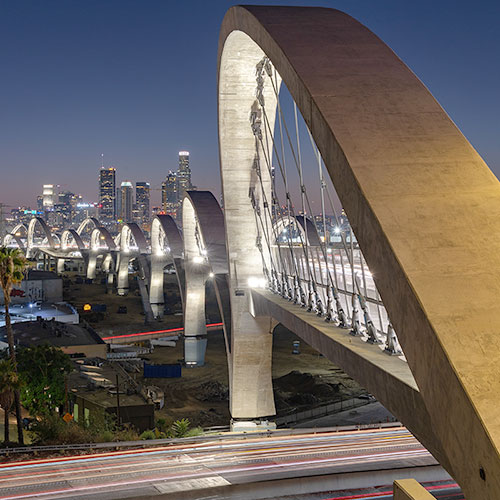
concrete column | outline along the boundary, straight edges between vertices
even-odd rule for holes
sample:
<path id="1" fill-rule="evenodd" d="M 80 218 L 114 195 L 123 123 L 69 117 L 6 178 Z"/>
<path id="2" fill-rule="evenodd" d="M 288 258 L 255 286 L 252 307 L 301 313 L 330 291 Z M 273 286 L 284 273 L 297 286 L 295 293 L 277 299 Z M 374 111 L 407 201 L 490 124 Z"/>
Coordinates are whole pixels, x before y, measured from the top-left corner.
<path id="1" fill-rule="evenodd" d="M 275 408 L 271 373 L 272 365 L 272 332 L 273 322 L 270 317 L 253 317 L 250 311 L 249 302 L 251 298 L 249 289 L 244 291 L 245 295 L 231 296 L 231 303 L 233 321 L 230 383 L 230 411 L 234 420 L 250 420 L 275 415 Z M 242 293 L 243 289 L 237 292 Z"/>
<path id="2" fill-rule="evenodd" d="M 129 276 L 128 274 L 129 258 L 122 255 L 119 264 L 118 268 L 117 289 L 117 293 L 122 296 L 128 294 L 129 288 Z"/>
<path id="3" fill-rule="evenodd" d="M 95 279 L 96 275 L 97 254 L 98 253 L 93 250 L 89 252 L 87 268 L 87 278 L 90 279 Z"/>
<path id="4" fill-rule="evenodd" d="M 57 273 L 60 274 L 64 272 L 64 267 L 65 259 L 61 258 L 57 258 L 56 261 L 56 265 Z"/>
<path id="5" fill-rule="evenodd" d="M 168 262 L 169 258 L 167 254 L 159 253 L 157 255 L 151 254 L 151 272 L 149 292 L 149 297 L 152 310 L 155 318 L 159 318 L 163 317 L 164 311 L 164 269 Z"/>
<path id="6" fill-rule="evenodd" d="M 435 497 L 428 492 L 423 486 L 414 479 L 403 479 L 394 481 L 394 500 L 435 500 Z"/>
<path id="7" fill-rule="evenodd" d="M 205 283 L 208 278 L 209 270 L 206 262 L 199 263 L 188 257 L 185 262 L 186 296 L 184 308 L 184 333 L 185 337 L 184 346 L 184 355 L 186 366 L 203 366 L 204 362 L 207 340 L 207 336 L 205 310 Z"/>

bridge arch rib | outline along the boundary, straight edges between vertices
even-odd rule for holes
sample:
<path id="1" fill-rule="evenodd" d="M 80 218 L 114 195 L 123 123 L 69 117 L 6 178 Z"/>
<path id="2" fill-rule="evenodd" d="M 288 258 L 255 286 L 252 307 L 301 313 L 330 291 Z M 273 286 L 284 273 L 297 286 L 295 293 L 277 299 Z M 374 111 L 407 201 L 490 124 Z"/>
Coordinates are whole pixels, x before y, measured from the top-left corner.
<path id="1" fill-rule="evenodd" d="M 182 304 L 184 309 L 185 299 L 185 287 L 186 289 L 183 260 L 183 243 L 182 236 L 174 220 L 171 216 L 164 214 L 154 216 L 151 227 L 151 279 L 149 293 L 149 298 L 153 313 L 157 317 L 163 316 L 164 302 L 164 268 L 171 260 L 175 270 Z"/>
<path id="2" fill-rule="evenodd" d="M 106 262 L 106 265 L 110 267 L 107 270 L 110 271 L 116 258 L 116 244 L 109 232 L 105 227 L 99 225 L 95 226 L 90 235 L 90 241 L 88 253 L 87 272 L 87 279 L 96 279 L 97 260 L 99 256 L 103 255 L 103 263 Z M 112 276 L 108 271 L 108 284 L 112 284 Z M 93 219 L 87 219 L 93 223 L 98 222 Z"/>
<path id="3" fill-rule="evenodd" d="M 183 200 L 182 210 L 184 249 L 184 265 L 186 281 L 186 299 L 184 305 L 185 350 L 186 362 L 200 365 L 204 363 L 207 330 L 206 325 L 205 288 L 206 282 L 210 277 L 213 281 L 220 313 L 223 320 L 226 348 L 229 358 L 231 353 L 230 342 L 230 314 L 227 279 L 228 274 L 227 257 L 223 214 L 219 204 L 211 192 L 207 191 L 188 191 Z"/>
<path id="4" fill-rule="evenodd" d="M 4 246 L 9 246 L 12 240 L 14 240 L 21 251 L 26 252 L 26 246 L 27 234 L 28 230 L 26 226 L 22 223 L 15 226 L 12 231 L 4 236 L 3 243 Z M 26 240 L 23 242 L 22 237 Z"/>
<path id="5" fill-rule="evenodd" d="M 34 255 L 34 253 L 37 249 L 34 241 L 36 228 L 39 226 L 43 233 L 51 250 L 56 248 L 56 241 L 44 219 L 40 217 L 33 217 L 30 221 L 28 226 L 27 237 L 26 249 L 27 257 L 30 258 Z"/>
<path id="6" fill-rule="evenodd" d="M 250 369 L 244 351 L 257 336 L 265 343 L 254 343 L 253 362 L 265 372 L 269 367 L 264 325 L 253 323 L 248 281 L 262 266 L 255 244 L 256 234 L 249 191 L 251 187 L 256 142 L 247 117 L 255 101 L 255 66 L 266 55 L 289 89 L 319 149 L 393 323 L 419 390 L 413 399 L 401 398 L 382 387 L 372 392 L 397 415 L 405 414 L 404 420 L 426 446 L 434 452 L 464 488 L 467 498 L 492 500 L 500 497 L 500 427 L 498 423 L 497 398 L 500 382 L 500 345 L 490 335 L 500 333 L 499 286 L 500 183 L 425 87 L 381 39 L 351 17 L 334 9 L 248 6 L 230 8 L 224 19 L 220 33 L 218 94 L 220 154 L 230 275 L 233 336 L 244 340 L 234 358 L 233 370 L 240 363 Z M 234 400 L 234 383 L 231 407 L 233 416 L 250 417 L 271 414 L 274 410 L 268 386 L 264 380 L 256 399 Z M 275 109 L 276 103 L 264 90 L 267 109 Z M 415 421 L 421 415 L 430 433 Z M 467 238 L 463 238 L 463 227 L 472 228 Z M 244 382 L 244 370 L 240 370 L 237 383 Z M 480 477 L 479 468 L 486 470 L 486 481 Z"/>

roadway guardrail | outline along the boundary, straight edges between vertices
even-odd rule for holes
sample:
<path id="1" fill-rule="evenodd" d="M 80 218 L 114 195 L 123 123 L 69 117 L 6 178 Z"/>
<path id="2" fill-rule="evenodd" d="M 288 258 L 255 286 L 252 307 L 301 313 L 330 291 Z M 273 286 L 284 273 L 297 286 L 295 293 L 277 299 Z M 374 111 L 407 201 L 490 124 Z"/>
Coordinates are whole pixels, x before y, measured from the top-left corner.
<path id="1" fill-rule="evenodd" d="M 99 443 L 90 443 L 59 445 L 32 446 L 5 448 L 0 449 L 0 455 L 7 456 L 11 454 L 25 453 L 28 454 L 40 452 L 61 451 L 95 450 L 108 449 L 133 448 L 150 448 L 156 446 L 163 446 L 203 442 L 221 441 L 229 439 L 249 439 L 259 437 L 271 437 L 285 435 L 318 434 L 336 432 L 344 432 L 360 430 L 379 429 L 399 427 L 404 427 L 400 422 L 369 424 L 337 427 L 300 429 L 281 429 L 261 431 L 252 431 L 236 433 L 228 432 L 220 432 L 191 437 L 181 438 L 175 438 Z"/>

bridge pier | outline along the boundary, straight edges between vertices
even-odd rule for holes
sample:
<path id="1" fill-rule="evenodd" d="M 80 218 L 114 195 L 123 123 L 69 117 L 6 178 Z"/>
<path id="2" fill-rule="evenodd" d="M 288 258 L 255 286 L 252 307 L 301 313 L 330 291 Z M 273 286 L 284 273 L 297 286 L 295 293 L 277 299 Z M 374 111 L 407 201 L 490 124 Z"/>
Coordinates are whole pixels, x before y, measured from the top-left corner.
<path id="1" fill-rule="evenodd" d="M 207 337 L 205 307 L 205 285 L 209 275 L 209 270 L 206 262 L 198 262 L 199 257 L 189 258 L 189 253 L 185 263 L 186 287 L 186 297 L 184 307 L 184 359 L 187 366 L 203 366 L 205 362 L 205 356 L 207 341 Z"/>
<path id="2" fill-rule="evenodd" d="M 64 263 L 65 265 L 65 259 L 63 258 L 57 258 L 56 261 L 56 270 L 58 274 L 59 274 L 63 273 L 65 268 Z"/>
<path id="3" fill-rule="evenodd" d="M 129 288 L 129 284 L 128 267 L 130 262 L 129 258 L 122 255 L 119 262 L 118 266 L 117 289 L 117 295 L 122 296 L 128 295 Z"/>
<path id="4" fill-rule="evenodd" d="M 164 269 L 168 262 L 169 258 L 167 254 L 158 250 L 156 254 L 152 253 L 151 256 L 151 273 L 149 291 L 149 298 L 154 317 L 157 318 L 162 318 L 164 314 L 165 301 L 164 298 Z"/>
<path id="5" fill-rule="evenodd" d="M 230 412 L 233 419 L 240 420 L 260 420 L 264 417 L 275 415 L 275 409 L 272 379 L 272 333 L 275 323 L 272 318 L 268 316 L 254 317 L 251 313 L 253 306 L 250 295 L 250 290 L 246 290 L 244 296 L 231 296 L 232 312 L 232 325 L 231 334 L 232 346 L 230 356 Z"/>
<path id="6" fill-rule="evenodd" d="M 89 253 L 88 263 L 87 268 L 87 276 L 86 274 L 87 279 L 95 279 L 96 275 L 97 259 L 98 256 L 96 251 L 91 250 Z"/>

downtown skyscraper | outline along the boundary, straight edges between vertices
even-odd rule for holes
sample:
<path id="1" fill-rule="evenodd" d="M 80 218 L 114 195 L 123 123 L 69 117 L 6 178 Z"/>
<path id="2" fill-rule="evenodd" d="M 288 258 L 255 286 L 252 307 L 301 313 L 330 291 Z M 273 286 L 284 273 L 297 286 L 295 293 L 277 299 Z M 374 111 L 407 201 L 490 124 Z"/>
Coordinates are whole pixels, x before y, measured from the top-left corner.
<path id="1" fill-rule="evenodd" d="M 165 180 L 162 184 L 162 208 L 165 213 L 172 216 L 179 222 L 181 222 L 182 212 L 182 202 L 185 192 L 189 190 L 195 189 L 191 180 L 191 171 L 189 163 L 189 151 L 180 151 L 178 158 L 178 170 L 175 172 L 170 171 L 167 175 Z"/>
<path id="2" fill-rule="evenodd" d="M 101 167 L 99 175 L 99 218 L 102 223 L 107 224 L 113 224 L 116 220 L 116 170 L 111 167 L 107 169 Z"/>
<path id="3" fill-rule="evenodd" d="M 132 222 L 133 206 L 133 184 L 129 181 L 122 181 L 118 194 L 118 219 L 125 223 Z"/>
<path id="4" fill-rule="evenodd" d="M 146 225 L 150 222 L 150 183 L 146 182 L 136 182 L 135 189 L 135 193 L 137 221 L 139 224 Z"/>
<path id="5" fill-rule="evenodd" d="M 177 175 L 178 193 L 179 201 L 182 201 L 185 192 L 192 189 L 191 174 L 191 170 L 189 164 L 189 151 L 180 151 L 179 153 L 178 168 Z"/>

